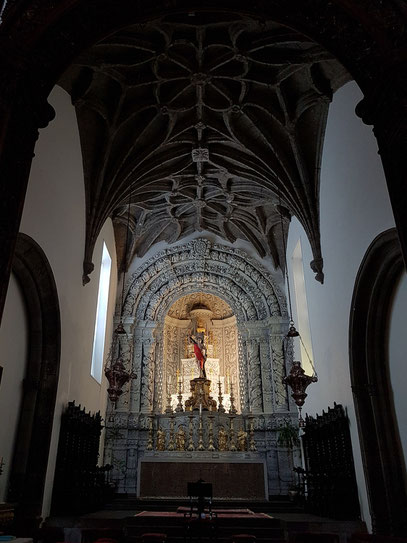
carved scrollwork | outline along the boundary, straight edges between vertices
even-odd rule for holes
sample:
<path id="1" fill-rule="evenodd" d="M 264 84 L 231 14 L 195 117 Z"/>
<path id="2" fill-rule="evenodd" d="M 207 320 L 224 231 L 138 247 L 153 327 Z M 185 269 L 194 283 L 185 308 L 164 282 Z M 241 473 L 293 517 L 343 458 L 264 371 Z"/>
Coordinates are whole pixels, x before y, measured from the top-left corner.
<path id="1" fill-rule="evenodd" d="M 248 363 L 249 385 L 249 395 L 250 407 L 253 412 L 259 412 L 263 410 L 262 399 L 262 385 L 261 378 L 260 355 L 259 344 L 258 340 L 254 339 L 247 342 Z"/>
<path id="2" fill-rule="evenodd" d="M 155 349 L 155 344 L 148 341 L 143 344 L 142 373 L 142 378 L 141 405 L 142 412 L 150 412 L 153 407 L 154 381 L 155 361 L 156 352 Z"/>
<path id="3" fill-rule="evenodd" d="M 156 254 L 140 267 L 131 277 L 126 286 L 126 295 L 124 311 L 125 315 L 135 315 L 138 320 L 162 320 L 171 305 L 183 294 L 202 291 L 220 295 L 229 305 L 239 321 L 260 320 L 272 316 L 285 316 L 287 310 L 284 296 L 267 270 L 243 251 L 211 243 L 204 239 L 196 239 L 184 245 L 169 248 Z"/>
<path id="4" fill-rule="evenodd" d="M 274 400 L 276 410 L 284 410 L 288 409 L 288 402 L 287 389 L 285 385 L 283 385 L 282 380 L 286 373 L 283 345 L 283 336 L 272 336 L 271 339 L 273 370 Z M 288 342 L 287 349 L 285 354 L 288 359 L 292 361 L 292 343 Z"/>

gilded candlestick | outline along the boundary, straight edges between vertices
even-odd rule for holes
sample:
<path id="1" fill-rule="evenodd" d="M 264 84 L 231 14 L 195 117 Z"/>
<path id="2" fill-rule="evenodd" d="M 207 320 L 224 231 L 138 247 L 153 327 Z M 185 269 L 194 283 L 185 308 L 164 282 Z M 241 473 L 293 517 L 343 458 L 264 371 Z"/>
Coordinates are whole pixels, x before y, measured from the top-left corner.
<path id="1" fill-rule="evenodd" d="M 230 451 L 235 451 L 237 450 L 235 441 L 234 422 L 234 418 L 232 415 L 230 418 L 230 436 L 229 447 Z"/>
<path id="2" fill-rule="evenodd" d="M 167 404 L 166 408 L 165 413 L 170 414 L 173 412 L 172 405 L 172 401 L 170 389 L 170 383 L 171 385 L 170 381 L 167 385 Z"/>
<path id="3" fill-rule="evenodd" d="M 189 417 L 189 442 L 187 450 L 189 451 L 193 451 L 195 450 L 193 438 L 193 414 L 190 414 Z"/>
<path id="4" fill-rule="evenodd" d="M 175 410 L 177 412 L 181 412 L 183 411 L 182 398 L 182 384 L 181 377 L 178 382 L 178 397 L 177 395 L 178 400 L 178 404 Z"/>
<path id="5" fill-rule="evenodd" d="M 219 392 L 218 397 L 218 412 L 224 413 L 225 411 L 225 409 L 222 403 L 223 398 L 222 393 L 221 386 L 221 382 L 219 378 L 218 385 Z"/>
<path id="6" fill-rule="evenodd" d="M 234 415 L 237 411 L 234 404 L 235 398 L 233 392 L 233 379 L 230 384 L 230 408 L 229 413 Z"/>
<path id="7" fill-rule="evenodd" d="M 168 449 L 169 451 L 175 450 L 174 431 L 174 415 L 171 415 L 170 418 L 170 431 Z"/>
<path id="8" fill-rule="evenodd" d="M 149 417 L 149 434 L 148 439 L 147 450 L 153 450 L 153 418 L 151 417 Z"/>
<path id="9" fill-rule="evenodd" d="M 210 451 L 214 451 L 215 449 L 214 443 L 213 428 L 213 420 L 214 416 L 212 415 L 208 415 L 209 426 L 208 435 L 208 450 Z"/>
<path id="10" fill-rule="evenodd" d="M 201 451 L 205 450 L 204 444 L 203 441 L 203 432 L 202 415 L 200 415 L 199 418 L 199 438 L 197 450 Z"/>
<path id="11" fill-rule="evenodd" d="M 253 452 L 257 450 L 256 447 L 254 439 L 254 431 L 253 416 L 251 415 L 249 415 L 249 437 L 250 435 L 249 444 L 249 450 Z"/>

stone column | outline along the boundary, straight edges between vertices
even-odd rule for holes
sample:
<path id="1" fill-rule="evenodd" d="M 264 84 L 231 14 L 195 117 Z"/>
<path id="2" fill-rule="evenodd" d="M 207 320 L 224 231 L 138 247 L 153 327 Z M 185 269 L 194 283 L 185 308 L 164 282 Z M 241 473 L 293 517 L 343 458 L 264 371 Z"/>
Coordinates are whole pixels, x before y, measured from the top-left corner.
<path id="1" fill-rule="evenodd" d="M 50 121 L 54 118 L 55 112 L 40 89 L 24 79 L 23 74 L 16 74 L 14 68 L 2 65 L 6 62 L 4 56 L 0 65 L 0 71 L 2 75 L 0 83 L 0 232 L 0 320 L 3 311 L 15 245 L 19 229 L 35 143 L 38 137 L 39 129 L 47 126 Z M 17 88 L 16 81 L 20 81 Z"/>

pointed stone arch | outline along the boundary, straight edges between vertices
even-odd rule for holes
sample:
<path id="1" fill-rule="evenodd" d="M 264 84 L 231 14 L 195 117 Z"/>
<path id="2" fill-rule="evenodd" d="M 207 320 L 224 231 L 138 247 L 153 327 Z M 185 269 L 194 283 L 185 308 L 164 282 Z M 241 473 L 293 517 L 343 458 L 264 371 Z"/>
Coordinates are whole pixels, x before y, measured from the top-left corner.
<path id="1" fill-rule="evenodd" d="M 38 244 L 26 234 L 19 233 L 12 268 L 21 287 L 26 307 L 28 318 L 29 345 L 27 365 L 23 385 L 23 396 L 12 462 L 8 500 L 17 504 L 17 509 L 20 520 L 26 522 L 37 522 L 41 515 L 43 496 L 51 437 L 59 374 L 61 333 L 60 328 L 60 314 L 57 290 L 52 270 L 44 252 Z"/>
<path id="2" fill-rule="evenodd" d="M 392 228 L 378 235 L 368 249 L 359 269 L 355 284 L 351 308 L 349 340 L 350 358 L 350 371 L 363 461 L 374 533 L 385 535 L 405 535 L 407 528 L 405 513 L 407 506 L 407 496 L 403 457 L 391 389 L 387 343 L 388 343 L 388 326 L 394 290 L 404 268 L 401 251 L 396 229 Z"/>

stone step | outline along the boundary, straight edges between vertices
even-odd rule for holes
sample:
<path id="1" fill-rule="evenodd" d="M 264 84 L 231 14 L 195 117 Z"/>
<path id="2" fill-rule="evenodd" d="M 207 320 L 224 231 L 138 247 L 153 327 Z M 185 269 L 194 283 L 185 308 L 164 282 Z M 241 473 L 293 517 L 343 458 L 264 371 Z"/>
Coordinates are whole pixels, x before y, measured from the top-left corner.
<path id="1" fill-rule="evenodd" d="M 160 511 L 164 510 L 169 511 L 175 511 L 180 507 L 190 507 L 190 501 L 183 499 L 150 499 L 138 498 L 134 495 L 117 495 L 114 500 L 104 507 L 105 510 L 128 511 Z M 235 500 L 214 500 L 212 503 L 212 509 L 223 509 L 246 508 L 256 512 L 262 512 L 273 513 L 278 512 L 295 513 L 299 513 L 303 512 L 303 507 L 299 504 L 290 500 L 287 496 L 272 496 L 268 501 L 264 500 L 255 501 Z"/>

